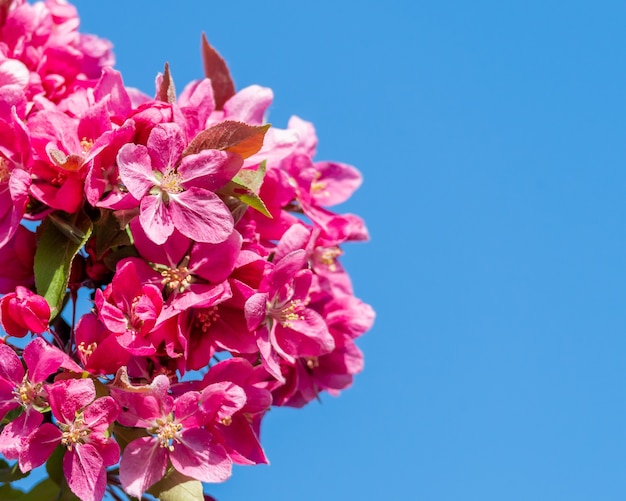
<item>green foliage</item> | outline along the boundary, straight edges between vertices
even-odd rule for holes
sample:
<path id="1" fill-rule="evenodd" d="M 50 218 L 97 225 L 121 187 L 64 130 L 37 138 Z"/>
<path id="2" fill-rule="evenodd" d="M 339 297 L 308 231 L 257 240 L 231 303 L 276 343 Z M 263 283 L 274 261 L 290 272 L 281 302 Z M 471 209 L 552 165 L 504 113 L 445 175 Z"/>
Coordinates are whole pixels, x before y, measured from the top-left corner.
<path id="1" fill-rule="evenodd" d="M 161 501 L 204 501 L 204 497 L 202 485 L 200 481 L 190 478 L 186 476 L 171 467 L 164 477 L 147 491 Z"/>
<path id="2" fill-rule="evenodd" d="M 77 213 L 67 217 L 54 213 L 47 217 L 37 230 L 38 244 L 35 256 L 34 270 L 37 293 L 45 298 L 51 309 L 51 319 L 58 315 L 61 311 L 69 280 L 72 261 L 79 251 L 86 243 L 92 233 L 92 221 L 82 209 Z"/>

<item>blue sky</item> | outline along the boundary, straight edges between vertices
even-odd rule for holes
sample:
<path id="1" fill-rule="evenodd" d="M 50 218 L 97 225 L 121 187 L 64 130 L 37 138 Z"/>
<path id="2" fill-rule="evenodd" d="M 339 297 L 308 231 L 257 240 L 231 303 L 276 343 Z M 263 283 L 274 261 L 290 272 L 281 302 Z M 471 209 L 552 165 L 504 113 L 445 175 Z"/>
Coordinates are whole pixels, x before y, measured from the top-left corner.
<path id="1" fill-rule="evenodd" d="M 376 325 L 359 343 L 366 356 L 366 369 L 340 398 L 327 397 L 303 410 L 275 409 L 267 418 L 262 436 L 272 466 L 237 468 L 231 481 L 208 490 L 220 500 L 312 500 L 377 499 L 441 501 L 622 500 L 626 490 L 626 343 L 624 335 L 626 267 L 625 70 L 624 61 L 626 6 L 622 1 L 424 1 L 210 2 L 204 1 L 98 2 L 79 0 L 82 30 L 111 39 L 126 83 L 151 93 L 155 75 L 168 60 L 178 89 L 203 74 L 198 51 L 201 31 L 228 61 L 238 89 L 256 82 L 276 92 L 269 121 L 282 128 L 293 113 L 315 123 L 320 140 L 318 157 L 354 164 L 364 173 L 364 186 L 342 209 L 362 215 L 368 223 L 373 241 L 347 247 L 344 263 L 352 275 L 357 295 L 374 306 L 378 314 Z"/>

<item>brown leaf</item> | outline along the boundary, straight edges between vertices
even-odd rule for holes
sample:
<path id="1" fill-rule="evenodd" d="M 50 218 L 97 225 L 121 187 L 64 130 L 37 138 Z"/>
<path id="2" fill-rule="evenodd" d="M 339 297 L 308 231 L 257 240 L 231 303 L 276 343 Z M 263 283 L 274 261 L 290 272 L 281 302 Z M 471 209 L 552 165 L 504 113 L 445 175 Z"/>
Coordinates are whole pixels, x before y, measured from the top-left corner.
<path id="1" fill-rule="evenodd" d="M 205 34 L 202 34 L 202 42 L 201 49 L 205 76 L 211 80 L 215 101 L 216 109 L 221 110 L 226 101 L 235 94 L 235 87 L 230 72 L 226 63 L 219 53 L 209 44 Z"/>
<path id="2" fill-rule="evenodd" d="M 197 153 L 206 149 L 217 149 L 239 154 L 244 158 L 248 158 L 258 152 L 262 147 L 265 134 L 271 125 L 253 126 L 242 122 L 230 121 L 225 121 L 201 132 L 192 140 L 183 153 L 184 156 Z"/>
<path id="3" fill-rule="evenodd" d="M 174 103 L 176 100 L 176 93 L 173 80 L 169 69 L 169 65 L 166 61 L 163 75 L 161 81 L 157 94 L 156 98 L 161 101 L 169 103 Z"/>

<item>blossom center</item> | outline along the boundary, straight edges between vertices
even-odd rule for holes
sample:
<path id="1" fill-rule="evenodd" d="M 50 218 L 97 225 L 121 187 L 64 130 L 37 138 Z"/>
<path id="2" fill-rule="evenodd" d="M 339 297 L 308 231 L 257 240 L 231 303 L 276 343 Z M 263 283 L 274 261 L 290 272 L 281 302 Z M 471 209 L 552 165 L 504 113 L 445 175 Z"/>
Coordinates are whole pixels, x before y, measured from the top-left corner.
<path id="1" fill-rule="evenodd" d="M 185 190 L 182 186 L 183 178 L 175 169 L 170 167 L 165 172 L 162 176 L 160 182 L 160 186 L 162 190 L 169 194 L 176 194 L 180 193 Z"/>
<path id="2" fill-rule="evenodd" d="M 196 324 L 198 324 L 203 333 L 208 332 L 209 328 L 220 318 L 217 305 L 210 308 L 204 309 L 199 311 L 196 315 Z"/>
<path id="3" fill-rule="evenodd" d="M 157 426 L 149 432 L 156 434 L 158 441 L 159 439 L 160 446 L 169 449 L 171 452 L 174 448 L 174 442 L 178 441 L 178 435 L 183 428 L 182 424 L 167 420 L 168 421 L 157 420 L 156 422 Z"/>
<path id="4" fill-rule="evenodd" d="M 93 140 L 88 139 L 85 137 L 81 139 L 80 144 L 81 147 L 84 153 L 88 153 L 92 148 L 94 143 Z"/>
<path id="5" fill-rule="evenodd" d="M 140 332 L 144 325 L 144 321 L 136 312 L 137 307 L 142 297 L 141 295 L 138 295 L 133 298 L 131 305 L 130 314 L 127 318 L 127 328 L 136 332 Z"/>
<path id="6" fill-rule="evenodd" d="M 90 434 L 90 430 L 84 426 L 84 418 L 82 414 L 78 414 L 74 422 L 70 424 L 59 423 L 62 433 L 61 443 L 70 450 L 77 444 L 84 444 L 86 441 L 86 437 Z"/>
<path id="7" fill-rule="evenodd" d="M 27 407 L 33 405 L 38 397 L 39 391 L 41 388 L 41 384 L 33 385 L 31 384 L 26 375 L 23 380 L 21 385 L 14 390 L 15 398 L 22 406 Z"/>
<path id="8" fill-rule="evenodd" d="M 174 269 L 168 269 L 161 271 L 162 280 L 162 284 L 172 292 L 177 291 L 183 293 L 192 281 L 192 277 L 187 268 L 183 267 Z"/>
<path id="9" fill-rule="evenodd" d="M 311 370 L 316 368 L 319 367 L 319 359 L 316 357 L 306 357 L 305 360 L 306 366 Z"/>
<path id="10" fill-rule="evenodd" d="M 301 315 L 302 310 L 306 305 L 306 303 L 299 299 L 293 299 L 282 304 L 270 303 L 268 305 L 268 316 L 274 319 L 284 327 L 291 328 L 294 321 L 303 320 L 305 316 Z"/>
<path id="11" fill-rule="evenodd" d="M 315 257 L 317 261 L 324 265 L 328 267 L 331 272 L 335 272 L 337 270 L 337 266 L 336 262 L 338 257 L 342 255 L 342 251 L 337 247 L 331 247 L 327 248 L 317 248 L 315 251 Z"/>
<path id="12" fill-rule="evenodd" d="M 93 342 L 88 345 L 83 341 L 81 341 L 78 346 L 78 351 L 84 356 L 85 360 L 89 358 L 93 353 L 97 347 L 98 346 L 96 342 Z"/>

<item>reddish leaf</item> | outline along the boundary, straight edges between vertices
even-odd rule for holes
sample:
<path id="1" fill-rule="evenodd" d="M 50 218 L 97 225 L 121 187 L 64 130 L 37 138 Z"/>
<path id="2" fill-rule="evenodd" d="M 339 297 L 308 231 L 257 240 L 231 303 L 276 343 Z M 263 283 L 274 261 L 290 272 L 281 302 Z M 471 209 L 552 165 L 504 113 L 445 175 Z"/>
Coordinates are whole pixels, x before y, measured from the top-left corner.
<path id="1" fill-rule="evenodd" d="M 8 13 L 12 4 L 14 0 L 0 0 L 0 26 L 3 26 L 5 24 Z"/>
<path id="2" fill-rule="evenodd" d="M 205 76 L 211 80 L 216 108 L 217 110 L 221 110 L 225 102 L 235 94 L 235 87 L 231 77 L 230 72 L 226 63 L 219 53 L 209 44 L 205 34 L 202 34 L 202 54 Z"/>
<path id="3" fill-rule="evenodd" d="M 176 101 L 176 93 L 173 80 L 171 76 L 169 68 L 169 64 L 166 62 L 160 85 L 156 96 L 157 100 L 163 101 L 171 104 Z"/>
<path id="4" fill-rule="evenodd" d="M 271 125 L 255 126 L 249 125 L 243 122 L 229 121 L 224 121 L 208 129 L 199 133 L 189 144 L 182 155 L 187 155 L 194 154 L 206 149 L 217 149 L 239 154 L 244 158 L 248 158 L 258 152 L 262 147 L 265 134 Z"/>

